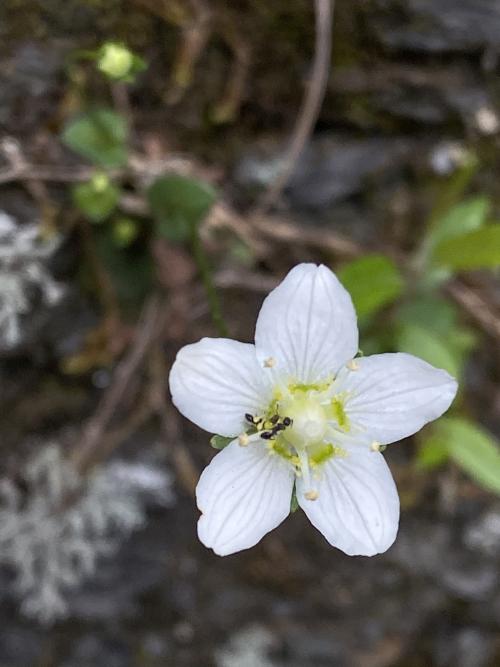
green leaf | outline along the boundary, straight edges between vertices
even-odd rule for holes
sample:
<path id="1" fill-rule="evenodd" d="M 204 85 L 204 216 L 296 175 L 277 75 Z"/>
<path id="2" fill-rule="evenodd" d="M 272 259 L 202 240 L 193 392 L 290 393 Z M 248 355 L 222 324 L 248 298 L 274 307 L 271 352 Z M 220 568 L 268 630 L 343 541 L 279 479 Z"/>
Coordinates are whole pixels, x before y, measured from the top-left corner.
<path id="1" fill-rule="evenodd" d="M 402 293 L 405 284 L 396 265 L 388 258 L 382 255 L 369 255 L 353 261 L 342 267 L 339 273 L 339 279 L 350 293 L 359 318 L 371 315 L 385 306 L 395 301 Z"/>
<path id="2" fill-rule="evenodd" d="M 461 367 L 461 360 L 460 356 L 456 351 L 451 349 L 447 340 L 438 336 L 432 331 L 416 324 L 404 324 L 398 333 L 397 338 L 397 350 L 408 353 L 423 359 L 434 366 L 448 371 L 452 376 L 457 377 L 460 375 Z"/>
<path id="3" fill-rule="evenodd" d="M 447 445 L 440 438 L 429 437 L 424 440 L 417 453 L 416 461 L 419 468 L 428 470 L 432 470 L 439 467 L 449 459 L 449 453 Z"/>
<path id="4" fill-rule="evenodd" d="M 447 213 L 436 221 L 432 229 L 429 233 L 428 240 L 431 247 L 435 247 L 440 242 L 474 231 L 484 225 L 491 206 L 488 198 L 484 196 L 478 196 L 469 199 L 452 207 Z"/>
<path id="5" fill-rule="evenodd" d="M 441 335 L 448 335 L 450 331 L 457 326 L 458 316 L 458 308 L 450 301 L 437 295 L 429 294 L 426 294 L 415 297 L 407 302 L 402 304 L 398 309 L 398 320 L 403 324 L 415 324 Z"/>
<path id="6" fill-rule="evenodd" d="M 110 110 L 100 109 L 89 112 L 70 122 L 66 127 L 63 133 L 62 138 L 65 144 L 77 153 L 92 162 L 103 167 L 114 168 L 124 166 L 127 161 L 127 139 L 128 133 L 126 121 L 122 116 Z"/>
<path id="7" fill-rule="evenodd" d="M 99 227 L 99 233 L 95 234 L 96 249 L 100 257 L 112 279 L 116 291 L 121 303 L 127 308 L 134 308 L 141 303 L 151 290 L 154 283 L 154 265 L 146 245 L 140 244 L 124 248 L 118 247 L 115 240 L 113 230 L 110 226 Z"/>
<path id="8" fill-rule="evenodd" d="M 178 175 L 169 175 L 158 178 L 148 190 L 148 197 L 153 214 L 157 222 L 157 233 L 172 241 L 184 242 L 189 240 L 197 227 L 208 213 L 216 198 L 216 193 L 210 186 L 197 180 Z"/>
<path id="9" fill-rule="evenodd" d="M 87 182 L 74 186 L 72 190 L 73 201 L 86 217 L 93 222 L 98 223 L 108 218 L 115 208 L 118 202 L 120 195 L 120 191 L 109 179 L 105 174 L 97 174 Z"/>
<path id="10" fill-rule="evenodd" d="M 492 224 L 458 237 L 445 240 L 436 247 L 433 256 L 434 261 L 452 270 L 460 270 L 490 268 L 500 267 L 500 224 Z"/>
<path id="11" fill-rule="evenodd" d="M 219 435 L 215 435 L 210 438 L 210 443 L 212 447 L 218 450 L 222 450 L 223 449 L 232 442 L 236 438 L 230 438 Z"/>
<path id="12" fill-rule="evenodd" d="M 499 445 L 490 434 L 478 425 L 472 422 L 462 418 L 447 417 L 442 419 L 435 425 L 433 437 L 445 444 L 452 459 L 482 487 L 500 494 L 500 450 Z"/>

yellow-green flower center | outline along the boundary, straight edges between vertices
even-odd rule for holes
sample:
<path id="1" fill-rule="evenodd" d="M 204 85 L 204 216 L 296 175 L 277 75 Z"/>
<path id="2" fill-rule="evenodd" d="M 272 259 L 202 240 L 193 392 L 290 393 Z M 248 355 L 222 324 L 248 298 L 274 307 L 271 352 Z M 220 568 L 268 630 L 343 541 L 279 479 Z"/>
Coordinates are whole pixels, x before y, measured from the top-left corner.
<path id="1" fill-rule="evenodd" d="M 343 394 L 334 394 L 332 390 L 332 380 L 309 385 L 292 382 L 276 387 L 273 400 L 263 416 L 246 415 L 246 419 L 250 426 L 249 431 L 240 437 L 240 445 L 245 446 L 256 439 L 264 440 L 271 454 L 279 455 L 294 466 L 297 476 L 302 477 L 307 488 L 306 499 L 315 500 L 318 496 L 315 486 L 316 470 L 333 457 L 346 455 L 345 449 L 334 442 L 339 433 L 346 433 L 351 429 L 345 407 L 347 396 Z"/>
<path id="2" fill-rule="evenodd" d="M 280 404 L 280 412 L 289 417 L 292 421 L 292 425 L 283 431 L 283 437 L 286 441 L 297 449 L 306 447 L 323 441 L 328 426 L 327 417 L 324 407 L 312 395 L 297 393 L 292 395 Z"/>

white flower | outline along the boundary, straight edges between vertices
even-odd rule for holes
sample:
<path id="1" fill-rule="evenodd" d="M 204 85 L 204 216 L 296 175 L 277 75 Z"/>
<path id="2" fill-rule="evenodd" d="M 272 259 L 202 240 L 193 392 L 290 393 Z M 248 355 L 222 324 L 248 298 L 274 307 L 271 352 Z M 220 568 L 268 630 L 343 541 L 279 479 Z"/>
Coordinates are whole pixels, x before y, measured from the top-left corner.
<path id="1" fill-rule="evenodd" d="M 201 541 L 221 556 L 251 547 L 288 516 L 295 483 L 298 504 L 329 543 L 350 555 L 372 555 L 386 551 L 395 540 L 399 519 L 399 500 L 393 478 L 379 448 L 411 435 L 448 410 L 458 386 L 450 375 L 409 354 L 397 353 L 354 358 L 358 351 L 358 330 L 351 298 L 332 272 L 324 266 L 302 264 L 295 267 L 264 302 L 256 324 L 255 346 L 230 340 L 205 338 L 180 350 L 170 373 L 170 385 L 173 401 L 182 414 L 202 428 L 234 439 L 215 457 L 202 474 L 195 493 L 201 514 L 197 530 Z"/>

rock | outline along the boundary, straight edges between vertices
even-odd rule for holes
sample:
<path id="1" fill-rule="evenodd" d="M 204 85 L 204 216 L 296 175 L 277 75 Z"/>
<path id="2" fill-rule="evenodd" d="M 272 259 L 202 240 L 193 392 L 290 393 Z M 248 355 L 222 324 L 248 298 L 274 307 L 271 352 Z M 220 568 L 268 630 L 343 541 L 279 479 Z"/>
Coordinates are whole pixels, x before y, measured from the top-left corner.
<path id="1" fill-rule="evenodd" d="M 369 121 L 365 116 L 350 112 L 352 108 L 356 109 L 357 102 L 370 109 L 370 123 L 382 127 L 404 121 L 411 121 L 427 127 L 438 126 L 453 127 L 459 122 L 483 134 L 495 134 L 499 125 L 495 101 L 486 83 L 478 76 L 477 69 L 466 63 L 450 63 L 445 66 L 439 65 L 418 64 L 410 62 L 389 63 L 383 61 L 364 68 L 354 67 L 341 68 L 331 77 L 331 89 L 337 101 L 337 112 L 348 121 L 363 125 Z"/>
<path id="2" fill-rule="evenodd" d="M 411 147 L 404 138 L 350 138 L 343 136 L 323 135 L 314 139 L 305 150 L 287 187 L 286 192 L 293 206 L 316 208 L 324 208 L 358 193 L 366 186 L 367 180 L 374 181 L 401 167 L 410 154 Z"/>
<path id="3" fill-rule="evenodd" d="M 472 52 L 490 48 L 498 52 L 500 45 L 500 4 L 495 0 L 441 0 L 437 3 L 433 0 L 376 0 L 372 4 L 375 8 L 371 26 L 382 43 L 393 49 L 407 49 L 434 53 L 443 52 Z"/>
<path id="4" fill-rule="evenodd" d="M 47 105 L 47 101 L 56 94 L 58 87 L 58 79 L 63 66 L 60 50 L 33 42 L 27 42 L 17 47 L 9 58 L 0 61 L 0 87 L 2 91 L 0 102 L 0 125 L 9 133 L 14 133 L 18 135 L 24 131 L 37 129 L 42 122 L 51 106 Z"/>
<path id="5" fill-rule="evenodd" d="M 453 628 L 445 625 L 438 633 L 433 643 L 433 656 L 436 667 L 492 667 L 495 650 L 495 638 L 493 634 L 475 627 Z"/>
<path id="6" fill-rule="evenodd" d="M 407 140 L 401 137 L 393 138 L 361 138 L 330 134 L 323 134 L 314 137 L 304 151 L 299 160 L 286 188 L 285 192 L 292 206 L 316 209 L 322 209 L 330 206 L 360 192 L 366 184 L 367 179 L 376 180 L 401 167 L 411 152 L 411 146 Z M 235 178 L 240 187 L 261 187 L 269 184 L 277 175 L 282 164 L 282 156 L 276 152 L 272 154 L 268 146 L 265 152 L 253 151 L 241 158 L 235 169 Z"/>
<path id="7" fill-rule="evenodd" d="M 466 546 L 473 550 L 476 550 L 484 555 L 491 556 L 500 556 L 500 506 L 495 506 L 482 514 L 482 516 L 475 517 L 465 529 L 463 539 Z"/>
<path id="8" fill-rule="evenodd" d="M 243 629 L 232 635 L 224 646 L 216 650 L 215 655 L 215 661 L 216 667 L 277 667 L 278 663 L 271 660 L 268 656 L 268 652 L 275 642 L 275 638 L 271 632 L 262 626 L 254 625 Z"/>
<path id="9" fill-rule="evenodd" d="M 27 667 L 36 664 L 42 652 L 42 635 L 34 630 L 13 625 L 2 622 L 2 631 L 0 634 L 0 664 L 5 667 Z"/>
<path id="10" fill-rule="evenodd" d="M 83 634 L 73 646 L 68 657 L 60 663 L 60 667 L 96 667 L 99 665 L 106 665 L 106 667 L 128 667 L 132 665 L 132 660 L 130 651 L 125 643 L 119 640 L 103 636 L 98 632 L 94 632 L 90 634 Z"/>
<path id="11" fill-rule="evenodd" d="M 498 584 L 498 570 L 496 566 L 485 563 L 479 563 L 476 557 L 472 556 L 468 557 L 461 553 L 458 558 L 452 559 L 446 559 L 446 564 L 443 568 L 440 580 L 441 585 L 457 598 L 468 601 L 488 601 L 494 596 L 496 588 Z"/>

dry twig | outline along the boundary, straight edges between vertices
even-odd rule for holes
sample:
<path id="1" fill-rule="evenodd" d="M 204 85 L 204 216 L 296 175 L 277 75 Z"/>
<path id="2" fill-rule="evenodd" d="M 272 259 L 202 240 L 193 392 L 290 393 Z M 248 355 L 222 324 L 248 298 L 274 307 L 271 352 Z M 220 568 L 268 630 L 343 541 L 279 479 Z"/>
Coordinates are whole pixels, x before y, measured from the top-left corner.
<path id="1" fill-rule="evenodd" d="M 331 46 L 331 38 L 334 0 L 315 0 L 315 17 L 316 29 L 315 52 L 310 81 L 306 91 L 302 105 L 293 130 L 289 148 L 283 162 L 283 167 L 275 180 L 266 192 L 256 208 L 256 213 L 261 215 L 271 208 L 277 200 L 290 177 L 303 150 L 314 129 L 324 97 L 327 85 L 330 68 Z"/>
<path id="2" fill-rule="evenodd" d="M 496 339 L 500 339 L 500 313 L 495 313 L 485 299 L 477 292 L 469 287 L 462 281 L 455 280 L 446 285 L 445 290 L 451 297 L 471 318 L 484 332 Z"/>
<path id="3" fill-rule="evenodd" d="M 148 350 L 158 334 L 164 321 L 166 309 L 158 296 L 154 295 L 148 300 L 137 328 L 137 334 L 135 342 L 127 355 L 120 363 L 115 372 L 112 384 L 106 392 L 94 415 L 87 424 L 80 441 L 74 449 L 73 463 L 80 472 L 84 472 L 94 465 L 99 458 L 101 441 L 115 413 L 127 390 L 132 377 L 139 369 Z"/>

